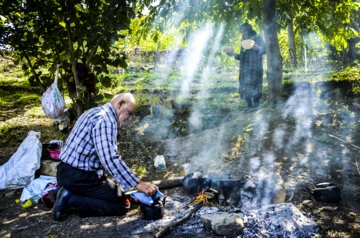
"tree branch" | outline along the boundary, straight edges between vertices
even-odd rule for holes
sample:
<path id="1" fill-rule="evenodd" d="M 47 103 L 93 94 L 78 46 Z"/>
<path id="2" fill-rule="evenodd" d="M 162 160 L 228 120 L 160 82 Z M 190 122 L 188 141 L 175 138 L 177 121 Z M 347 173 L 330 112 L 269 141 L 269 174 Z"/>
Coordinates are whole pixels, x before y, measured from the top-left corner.
<path id="1" fill-rule="evenodd" d="M 43 84 L 41 82 L 34 68 L 33 67 L 33 66 L 29 57 L 26 52 L 27 51 L 24 51 L 24 55 L 32 72 L 35 77 L 35 78 L 37 82 L 41 87 L 43 92 L 45 92 L 45 88 Z"/>

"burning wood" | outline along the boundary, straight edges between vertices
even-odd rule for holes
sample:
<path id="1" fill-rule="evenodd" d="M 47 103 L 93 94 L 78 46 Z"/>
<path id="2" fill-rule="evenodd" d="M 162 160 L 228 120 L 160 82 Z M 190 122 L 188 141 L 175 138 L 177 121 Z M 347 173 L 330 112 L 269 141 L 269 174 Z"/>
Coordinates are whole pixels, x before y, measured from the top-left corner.
<path id="1" fill-rule="evenodd" d="M 219 193 L 218 191 L 212 188 L 210 188 L 205 192 L 204 188 L 195 199 L 186 205 L 191 205 L 196 204 L 201 201 L 202 201 L 206 204 L 209 203 L 209 200 L 213 200 Z"/>
<path id="2" fill-rule="evenodd" d="M 198 202 L 204 200 L 205 203 L 208 203 L 208 199 L 207 197 L 208 195 L 203 193 L 206 191 L 202 190 L 201 192 L 195 199 L 192 203 L 193 204 Z"/>
<path id="3" fill-rule="evenodd" d="M 203 207 L 203 205 L 208 203 L 209 199 L 211 199 L 215 198 L 218 192 L 214 189 L 209 188 L 209 190 L 205 192 L 204 188 L 200 193 L 193 201 L 185 206 L 192 205 L 192 207 L 188 213 L 181 218 L 174 221 L 173 221 L 154 234 L 155 237 L 160 237 L 164 235 L 169 229 L 178 225 L 189 218 L 195 213 Z"/>

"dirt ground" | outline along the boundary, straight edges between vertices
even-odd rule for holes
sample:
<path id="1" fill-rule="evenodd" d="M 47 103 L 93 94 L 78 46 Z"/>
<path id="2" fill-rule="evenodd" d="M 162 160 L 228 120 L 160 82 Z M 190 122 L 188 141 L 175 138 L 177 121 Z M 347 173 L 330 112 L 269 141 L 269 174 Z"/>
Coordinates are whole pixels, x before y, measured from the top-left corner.
<path id="1" fill-rule="evenodd" d="M 307 125 L 306 111 L 302 111 L 299 118 L 286 115 L 288 109 L 295 115 L 299 106 L 292 107 L 290 97 L 282 104 L 275 107 L 264 105 L 260 109 L 251 111 L 241 111 L 219 126 L 207 129 L 197 133 L 171 138 L 153 138 L 150 133 L 136 133 L 134 129 L 144 124 L 141 117 L 134 125 L 123 128 L 118 132 L 121 136 L 119 146 L 120 152 L 128 165 L 135 171 L 139 171 L 139 177 L 145 181 L 149 181 L 182 176 L 183 164 L 190 163 L 190 172 L 200 169 L 193 159 L 198 159 L 195 155 L 204 152 L 201 146 L 214 141 L 222 135 L 224 143 L 217 145 L 224 150 L 217 162 L 221 160 L 221 165 L 215 164 L 207 167 L 208 170 L 225 171 L 239 177 L 245 174 L 256 174 L 264 171 L 253 165 L 258 163 L 268 165 L 267 169 L 281 176 L 286 190 L 285 200 L 293 204 L 316 220 L 322 237 L 360 237 L 360 173 L 358 165 L 359 151 L 346 142 L 350 141 L 359 144 L 360 100 L 357 96 L 350 100 L 340 95 L 328 94 L 319 96 L 327 107 L 313 99 L 304 103 L 306 109 L 311 100 L 312 105 L 311 126 Z M 41 203 L 27 209 L 14 202 L 20 197 L 21 189 L 0 191 L 0 237 L 153 237 L 153 232 L 168 223 L 193 197 L 185 193 L 182 186 L 175 189 L 163 190 L 169 201 L 165 207 L 166 213 L 164 218 L 159 221 L 145 221 L 141 219 L 138 209 L 134 209 L 124 217 L 101 217 L 79 218 L 74 214 L 70 214 L 64 222 L 56 222 L 52 220 L 51 211 Z M 218 237 L 210 231 L 203 228 L 198 217 L 194 217 L 167 233 L 164 237 Z M 335 204 L 316 201 L 308 189 L 319 182 L 333 182 L 340 188 L 341 201 Z M 167 159 L 167 170 L 158 172 L 153 165 L 153 158 L 158 154 L 164 154 Z M 15 151 L 17 147 L 13 146 L 0 149 L 1 164 L 5 163 Z M 331 134 L 339 135 L 347 140 L 342 142 L 329 136 Z M 282 135 L 283 141 L 279 145 L 276 141 L 274 135 Z M 212 153 L 211 147 L 206 147 L 206 152 Z M 222 127 L 231 128 L 224 133 Z M 226 208 L 216 204 L 220 210 Z M 301 96 L 293 100 L 301 101 Z M 176 148 L 169 146 L 175 142 Z M 252 121 L 253 127 L 248 126 Z M 54 129 L 49 125 L 49 130 Z M 156 132 L 159 128 L 153 128 Z M 198 229 L 192 229 L 196 225 Z"/>

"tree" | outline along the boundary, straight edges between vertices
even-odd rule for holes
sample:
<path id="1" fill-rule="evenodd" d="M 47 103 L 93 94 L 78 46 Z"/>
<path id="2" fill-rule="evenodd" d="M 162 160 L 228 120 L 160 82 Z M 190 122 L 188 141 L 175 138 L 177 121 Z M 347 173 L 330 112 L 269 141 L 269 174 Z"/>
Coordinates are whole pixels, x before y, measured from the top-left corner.
<path id="1" fill-rule="evenodd" d="M 358 10 L 359 4 L 358 2 L 350 0 L 337 1 L 331 0 L 316 1 L 310 0 L 299 1 L 293 0 L 278 0 L 277 9 L 279 16 L 279 23 L 284 28 L 288 27 L 289 43 L 289 54 L 293 65 L 296 65 L 296 57 L 295 34 L 300 34 L 302 38 L 311 32 L 315 32 L 320 35 L 323 40 L 339 50 L 348 47 L 348 40 L 359 33 L 351 26 L 350 21 L 354 12 Z"/>
<path id="2" fill-rule="evenodd" d="M 280 53 L 280 49 L 279 44 L 277 33 L 276 5 L 276 0 L 264 0 L 264 11 L 263 15 L 264 19 L 265 44 L 268 59 L 267 62 L 268 67 L 267 74 L 268 81 L 270 86 L 270 90 L 271 94 L 270 94 L 272 102 L 277 102 L 279 97 L 281 97 L 282 89 L 282 57 Z"/>
<path id="3" fill-rule="evenodd" d="M 5 47 L 10 47 L 15 53 L 18 61 L 25 59 L 23 69 L 33 75 L 28 79 L 34 79 L 38 84 L 49 85 L 56 69 L 56 65 L 60 63 L 62 76 L 67 82 L 67 89 L 72 100 L 77 117 L 87 108 L 91 107 L 108 95 L 99 93 L 98 86 L 110 86 L 110 78 L 102 73 L 108 73 L 108 66 L 126 67 L 125 54 L 117 52 L 112 48 L 113 42 L 121 36 L 118 31 L 129 27 L 130 20 L 141 14 L 142 9 L 152 1 L 146 0 L 142 1 L 128 0 L 63 0 L 59 1 L 53 0 L 44 1 L 38 0 L 1 0 L 0 5 L 0 46 Z"/>

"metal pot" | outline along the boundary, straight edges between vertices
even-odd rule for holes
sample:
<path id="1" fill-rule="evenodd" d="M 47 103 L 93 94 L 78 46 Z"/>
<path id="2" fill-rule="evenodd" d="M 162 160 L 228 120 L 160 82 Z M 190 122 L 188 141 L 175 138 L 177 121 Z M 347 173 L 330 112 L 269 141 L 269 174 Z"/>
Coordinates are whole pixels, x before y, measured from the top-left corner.
<path id="1" fill-rule="evenodd" d="M 165 196 L 160 202 L 160 198 L 154 199 L 153 197 L 153 201 L 154 201 L 152 205 L 142 204 L 140 206 L 140 212 L 142 219 L 147 220 L 155 220 L 163 218 L 164 214 L 164 209 L 166 197 Z"/>
<path id="2" fill-rule="evenodd" d="M 313 188 L 312 193 L 316 200 L 319 201 L 333 203 L 339 203 L 341 199 L 340 188 L 335 185 L 334 183 L 328 182 L 323 182 L 325 183 L 320 183 L 316 185 L 314 189 Z"/>

